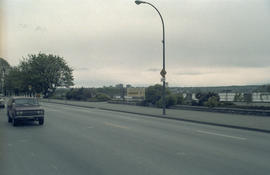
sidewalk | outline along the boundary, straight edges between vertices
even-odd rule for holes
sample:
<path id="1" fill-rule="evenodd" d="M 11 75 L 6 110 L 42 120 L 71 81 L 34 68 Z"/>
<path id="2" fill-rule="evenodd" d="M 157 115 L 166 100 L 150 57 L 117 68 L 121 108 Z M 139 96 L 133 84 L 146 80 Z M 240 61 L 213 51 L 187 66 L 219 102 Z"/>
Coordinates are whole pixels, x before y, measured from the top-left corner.
<path id="1" fill-rule="evenodd" d="M 270 117 L 266 117 L 251 115 L 228 114 L 220 113 L 209 112 L 195 111 L 182 110 L 176 109 L 166 109 L 166 116 L 162 116 L 162 109 L 156 108 L 138 106 L 118 104 L 113 104 L 105 102 L 90 102 L 72 101 L 49 99 L 43 99 L 40 101 L 44 102 L 55 103 L 92 108 L 96 108 L 98 109 L 116 111 L 129 113 L 142 115 L 146 115 L 152 117 L 166 118 L 169 119 L 185 121 L 204 124 L 234 128 L 241 129 L 250 130 L 263 132 L 270 133 Z"/>

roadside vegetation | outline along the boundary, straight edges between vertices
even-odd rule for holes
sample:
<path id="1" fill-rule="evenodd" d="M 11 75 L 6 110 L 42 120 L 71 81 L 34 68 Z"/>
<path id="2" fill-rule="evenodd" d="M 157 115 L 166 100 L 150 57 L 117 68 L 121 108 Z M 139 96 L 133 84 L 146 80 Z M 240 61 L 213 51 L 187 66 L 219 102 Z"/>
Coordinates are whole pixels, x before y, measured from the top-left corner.
<path id="1" fill-rule="evenodd" d="M 158 84 L 151 86 L 147 87 L 145 93 L 145 99 L 141 101 L 132 102 L 130 103 L 125 100 L 121 98 L 115 100 L 115 96 L 122 97 L 124 93 L 125 95 L 126 89 L 122 87 L 115 86 L 96 88 L 59 88 L 55 91 L 54 95 L 49 98 L 62 99 L 83 101 L 96 102 L 102 102 L 106 101 L 120 103 L 137 104 L 135 105 L 148 106 L 162 108 L 162 86 Z M 240 107 L 231 102 L 221 102 L 218 94 L 211 92 L 206 93 L 204 92 L 198 92 L 195 94 L 196 100 L 192 98 L 191 94 L 187 94 L 184 96 L 180 93 L 173 93 L 166 87 L 166 93 L 165 100 L 167 109 L 168 108 L 179 105 L 194 106 L 198 106 L 211 108 L 216 107 L 221 107 L 238 108 Z M 251 99 L 249 95 L 236 95 L 236 100 L 243 102 L 247 102 Z M 241 108 L 248 109 L 270 109 L 270 107 L 256 106 L 241 106 Z"/>
<path id="2" fill-rule="evenodd" d="M 29 55 L 21 60 L 20 64 L 18 66 L 10 67 L 9 68 L 2 79 L 4 83 L 2 86 L 2 90 L 3 94 L 8 95 L 34 95 L 41 94 L 45 97 L 48 97 L 53 94 L 58 87 L 68 87 L 73 85 L 73 77 L 72 73 L 73 71 L 71 67 L 69 67 L 64 58 L 54 55 L 40 53 L 36 55 Z"/>
<path id="3" fill-rule="evenodd" d="M 48 98 L 72 100 L 97 102 L 112 101 L 122 103 L 127 103 L 125 96 L 127 89 L 121 84 L 114 86 L 95 88 L 69 88 L 74 85 L 73 80 L 73 70 L 62 57 L 50 54 L 39 53 L 38 55 L 33 54 L 23 58 L 18 66 L 12 66 L 4 59 L 0 57 L 0 72 L 1 94 L 6 95 L 26 95 L 41 96 L 44 98 Z M 196 91 L 195 96 L 190 93 L 175 93 L 175 91 L 171 91 L 170 88 L 166 88 L 165 93 L 165 102 L 167 108 L 178 105 L 203 106 L 211 108 L 216 107 L 239 107 L 230 102 L 221 102 L 218 93 L 212 91 L 208 92 L 202 91 L 198 88 L 191 88 L 190 90 Z M 161 108 L 162 106 L 162 86 L 158 84 L 147 87 L 145 90 L 145 98 L 135 102 L 136 105 L 149 106 Z M 241 102 L 252 103 L 252 95 L 248 93 L 235 93 L 234 102 Z M 259 92 L 270 92 L 270 85 L 263 85 L 255 90 Z M 254 109 L 269 109 L 270 107 L 241 106 L 241 108 Z"/>

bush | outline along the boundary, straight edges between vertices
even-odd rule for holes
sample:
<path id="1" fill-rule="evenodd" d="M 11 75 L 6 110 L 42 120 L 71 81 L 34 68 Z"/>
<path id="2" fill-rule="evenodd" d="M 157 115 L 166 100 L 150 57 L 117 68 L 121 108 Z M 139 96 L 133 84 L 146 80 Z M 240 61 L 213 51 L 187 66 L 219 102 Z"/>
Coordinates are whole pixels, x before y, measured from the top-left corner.
<path id="1" fill-rule="evenodd" d="M 139 102 L 138 101 L 136 105 L 143 106 L 150 106 L 148 102 L 146 100 L 142 100 L 144 101 Z"/>
<path id="2" fill-rule="evenodd" d="M 208 101 L 203 104 L 206 106 L 211 107 L 215 107 L 219 106 L 219 99 L 215 96 L 213 96 L 209 98 Z"/>
<path id="3" fill-rule="evenodd" d="M 199 106 L 199 104 L 196 100 L 192 100 L 191 103 L 192 106 Z"/>
<path id="4" fill-rule="evenodd" d="M 196 98 L 198 99 L 198 105 L 200 106 L 209 105 L 213 105 L 212 102 L 214 103 L 214 100 L 213 102 L 214 98 L 210 101 L 209 100 L 209 98 L 213 97 L 215 97 L 215 99 L 218 103 L 219 102 L 219 98 L 220 99 L 218 94 L 216 93 L 208 92 L 210 93 L 202 93 L 200 92 L 196 94 Z M 208 104 L 208 100 L 209 102 Z"/>
<path id="5" fill-rule="evenodd" d="M 92 93 L 91 89 L 81 88 L 77 89 L 73 88 L 71 89 L 66 94 L 66 98 L 69 100 L 73 99 L 74 100 L 85 101 L 90 98 L 92 98 Z"/>
<path id="6" fill-rule="evenodd" d="M 184 104 L 184 98 L 182 94 L 177 94 L 176 99 L 177 97 L 177 101 L 176 104 Z"/>
<path id="7" fill-rule="evenodd" d="M 244 101 L 244 98 L 243 94 L 240 93 L 236 93 L 235 97 L 234 98 L 235 103 L 236 102 L 240 102 Z"/>
<path id="8" fill-rule="evenodd" d="M 231 107 L 235 106 L 235 104 L 231 102 L 220 102 L 220 106 L 225 107 Z"/>
<path id="9" fill-rule="evenodd" d="M 153 86 L 150 86 L 146 89 L 145 94 L 145 100 L 147 103 L 151 103 L 153 105 L 158 107 L 162 107 L 162 97 L 163 87 L 161 85 L 157 84 Z M 165 92 L 166 96 L 171 94 L 170 93 L 170 92 L 168 88 L 166 88 Z"/>
<path id="10" fill-rule="evenodd" d="M 177 104 L 178 97 L 177 99 L 177 97 L 173 95 L 170 95 L 165 98 L 166 103 L 166 107 L 169 107 Z"/>
<path id="11" fill-rule="evenodd" d="M 165 97 L 165 103 L 167 109 L 169 107 L 177 104 L 177 97 L 173 95 L 170 95 Z M 156 107 L 162 108 L 163 107 L 162 98 L 156 103 Z"/>
<path id="12" fill-rule="evenodd" d="M 102 93 L 98 93 L 96 96 L 96 99 L 99 101 L 108 101 L 112 99 L 106 94 Z"/>

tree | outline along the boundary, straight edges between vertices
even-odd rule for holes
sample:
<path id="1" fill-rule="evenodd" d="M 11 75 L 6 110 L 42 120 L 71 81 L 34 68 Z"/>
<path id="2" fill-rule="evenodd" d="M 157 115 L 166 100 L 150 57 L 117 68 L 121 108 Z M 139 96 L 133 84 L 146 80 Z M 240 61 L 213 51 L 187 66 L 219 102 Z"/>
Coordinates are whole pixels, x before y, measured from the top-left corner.
<path id="1" fill-rule="evenodd" d="M 4 95 L 5 91 L 5 77 L 10 69 L 11 69 L 11 67 L 8 62 L 4 59 L 0 57 L 0 77 L 1 89 L 1 93 L 3 93 Z"/>
<path id="2" fill-rule="evenodd" d="M 252 94 L 250 93 L 244 93 L 244 101 L 248 103 L 251 103 L 252 101 Z"/>
<path id="3" fill-rule="evenodd" d="M 107 101 L 112 99 L 106 94 L 102 93 L 97 93 L 95 98 L 99 101 Z"/>
<path id="4" fill-rule="evenodd" d="M 212 97 L 208 98 L 207 102 L 204 103 L 205 106 L 212 107 L 216 107 L 220 105 L 219 100 L 220 99 L 216 96 L 210 96 Z"/>
<path id="5" fill-rule="evenodd" d="M 23 59 L 24 60 L 20 63 L 19 68 L 21 72 L 24 76 L 24 83 L 29 85 L 27 86 L 30 87 L 33 92 L 42 93 L 46 97 L 51 94 L 55 91 L 57 87 L 68 87 L 73 85 L 73 77 L 72 73 L 73 69 L 68 66 L 66 62 L 62 57 L 50 54 L 49 55 L 42 53 L 37 54 L 39 55 L 28 55 L 28 57 Z"/>
<path id="6" fill-rule="evenodd" d="M 210 92 L 206 93 L 202 93 L 200 92 L 195 95 L 198 100 L 198 105 L 203 106 L 203 105 L 207 105 L 206 102 L 208 102 L 209 98 L 214 97 L 216 98 L 214 99 L 215 98 L 211 99 L 211 101 L 215 101 L 215 100 L 219 102 L 220 98 L 218 94 L 216 93 Z"/>
<path id="7" fill-rule="evenodd" d="M 24 83 L 23 78 L 24 80 L 24 75 L 23 75 L 18 67 L 14 67 L 10 69 L 8 74 L 5 77 L 5 88 L 6 90 L 10 95 L 14 93 L 15 95 L 19 95 L 20 92 L 24 92 L 27 91 L 26 86 Z"/>
<path id="8" fill-rule="evenodd" d="M 184 98 L 182 94 L 178 94 L 176 95 L 177 101 L 176 103 L 179 104 L 183 104 L 184 102 Z"/>
<path id="9" fill-rule="evenodd" d="M 158 107 L 161 107 L 162 101 L 162 91 L 163 87 L 161 85 L 157 84 L 153 86 L 149 86 L 146 90 L 145 95 L 145 102 L 148 103 L 152 103 L 150 104 L 154 105 Z M 170 92 L 167 88 L 165 93 L 167 97 L 168 96 L 170 95 Z M 168 99 L 167 102 L 169 101 Z M 165 100 L 166 102 L 166 99 Z"/>
<path id="10" fill-rule="evenodd" d="M 234 101 L 236 102 L 240 102 L 244 101 L 244 97 L 242 93 L 236 93 L 234 97 Z"/>

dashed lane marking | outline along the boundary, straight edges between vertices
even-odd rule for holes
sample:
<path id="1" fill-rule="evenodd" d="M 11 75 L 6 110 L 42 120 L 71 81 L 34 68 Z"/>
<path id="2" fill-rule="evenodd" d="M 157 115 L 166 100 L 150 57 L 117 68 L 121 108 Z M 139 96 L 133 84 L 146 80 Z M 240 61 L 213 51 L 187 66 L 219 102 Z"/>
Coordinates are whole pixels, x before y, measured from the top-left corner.
<path id="1" fill-rule="evenodd" d="M 120 125 L 107 122 L 103 123 L 108 126 L 110 126 L 124 129 L 130 129 L 128 127 Z"/>
<path id="2" fill-rule="evenodd" d="M 197 130 L 197 132 L 205 134 L 214 135 L 224 137 L 236 139 L 241 140 L 247 140 L 247 138 L 240 137 L 228 135 L 222 134 L 211 132 L 205 131 Z"/>

